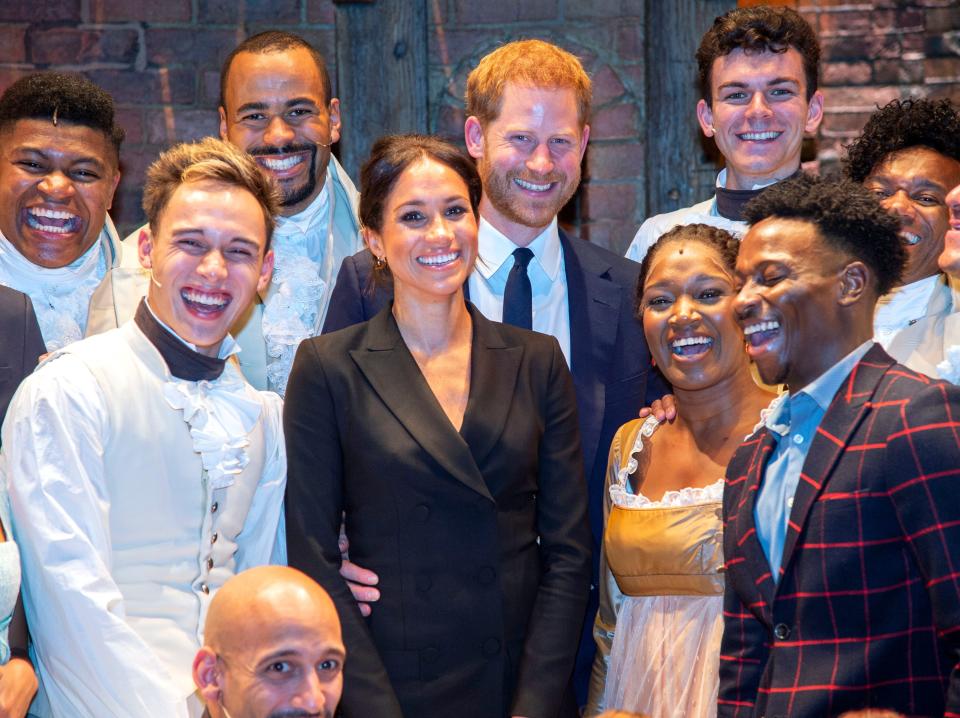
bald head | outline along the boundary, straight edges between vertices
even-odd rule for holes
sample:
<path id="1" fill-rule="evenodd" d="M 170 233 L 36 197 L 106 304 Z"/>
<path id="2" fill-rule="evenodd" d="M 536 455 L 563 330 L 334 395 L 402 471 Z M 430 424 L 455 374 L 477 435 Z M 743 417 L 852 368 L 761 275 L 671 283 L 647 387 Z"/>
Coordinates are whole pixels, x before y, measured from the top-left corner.
<path id="1" fill-rule="evenodd" d="M 212 718 L 271 718 L 275 716 L 333 716 L 342 691 L 342 668 L 345 656 L 339 620 L 332 600 L 318 584 L 302 573 L 288 567 L 266 566 L 248 570 L 232 578 L 217 592 L 209 608 L 205 630 L 205 643 L 194 660 L 194 678 Z"/>

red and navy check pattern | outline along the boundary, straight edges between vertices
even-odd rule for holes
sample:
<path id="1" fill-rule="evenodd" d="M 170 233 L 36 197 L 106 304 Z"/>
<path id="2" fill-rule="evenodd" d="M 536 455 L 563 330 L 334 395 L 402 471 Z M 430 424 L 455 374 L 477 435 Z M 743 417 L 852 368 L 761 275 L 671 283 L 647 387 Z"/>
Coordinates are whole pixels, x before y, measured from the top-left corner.
<path id="1" fill-rule="evenodd" d="M 897 363 L 876 344 L 858 364 L 836 395 L 813 439 L 791 509 L 779 583 L 775 584 L 756 533 L 753 509 L 766 464 L 776 440 L 764 427 L 743 442 L 728 467 L 724 499 L 725 551 L 727 572 L 720 674 L 719 716 L 729 718 L 760 716 L 830 716 L 865 707 L 889 708 L 910 716 L 960 716 L 960 388 L 916 373 Z"/>

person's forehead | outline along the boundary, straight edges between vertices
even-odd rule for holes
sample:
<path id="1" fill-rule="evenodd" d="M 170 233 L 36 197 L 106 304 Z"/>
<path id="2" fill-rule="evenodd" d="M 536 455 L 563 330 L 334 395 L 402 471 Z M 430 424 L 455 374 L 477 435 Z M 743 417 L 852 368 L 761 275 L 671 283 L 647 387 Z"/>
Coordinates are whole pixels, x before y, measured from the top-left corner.
<path id="1" fill-rule="evenodd" d="M 750 260 L 754 262 L 775 261 L 794 262 L 804 260 L 811 253 L 823 249 L 823 243 L 816 225 L 804 219 L 778 217 L 774 216 L 765 219 L 749 227 L 741 242 L 737 265 L 741 269 Z"/>
<path id="2" fill-rule="evenodd" d="M 292 48 L 282 51 L 261 53 L 241 52 L 234 57 L 229 67 L 225 92 L 226 102 L 257 102 L 261 94 L 265 100 L 273 100 L 284 97 L 292 97 L 307 94 L 312 96 L 319 102 L 325 102 L 322 77 L 312 54 L 305 48 Z"/>
<path id="3" fill-rule="evenodd" d="M 242 237 L 263 247 L 266 243 L 266 230 L 262 205 L 250 191 L 239 185 L 209 180 L 182 183 L 175 188 L 161 214 L 161 227 L 171 232 L 187 228 L 195 228 L 212 232 L 226 231 L 232 236 Z"/>
<path id="4" fill-rule="evenodd" d="M 0 134 L 0 144 L 9 150 L 22 151 L 38 151 L 44 154 L 60 156 L 73 161 L 93 159 L 109 166 L 116 165 L 116 150 L 110 138 L 101 130 L 84 125 L 61 121 L 55 124 L 48 119 L 19 119 Z"/>
<path id="5" fill-rule="evenodd" d="M 868 179 L 886 178 L 901 180 L 912 180 L 918 182 L 931 182 L 949 190 L 956 182 L 960 181 L 960 162 L 929 147 L 920 145 L 894 151 L 884 156 L 871 171 Z"/>
<path id="6" fill-rule="evenodd" d="M 577 98 L 573 89 L 568 87 L 549 87 L 530 85 L 525 85 L 509 82 L 504 85 L 498 116 L 492 121 L 506 122 L 532 120 L 547 122 L 554 124 L 570 124 L 579 127 Z"/>
<path id="7" fill-rule="evenodd" d="M 717 57 L 713 62 L 711 69 L 711 84 L 714 89 L 726 83 L 739 83 L 744 84 L 765 83 L 775 79 L 791 79 L 805 85 L 805 79 L 802 56 L 796 48 L 790 47 L 781 53 L 768 50 L 758 51 L 747 51 L 739 47 L 725 55 Z"/>

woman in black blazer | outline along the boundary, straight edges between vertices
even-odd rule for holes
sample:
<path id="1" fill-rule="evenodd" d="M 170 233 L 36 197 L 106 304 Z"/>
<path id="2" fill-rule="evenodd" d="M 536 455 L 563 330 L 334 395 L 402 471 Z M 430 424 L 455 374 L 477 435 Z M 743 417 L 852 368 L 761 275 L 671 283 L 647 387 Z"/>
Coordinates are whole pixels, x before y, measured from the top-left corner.
<path id="1" fill-rule="evenodd" d="M 436 138 L 410 135 L 381 138 L 362 170 L 360 216 L 368 246 L 394 283 L 394 302 L 366 323 L 303 342 L 298 352 L 288 387 L 284 419 L 290 463 L 286 506 L 289 562 L 314 577 L 331 593 L 340 613 L 347 652 L 342 710 L 347 718 L 494 718 L 498 717 L 557 718 L 571 671 L 589 586 L 589 534 L 574 390 L 564 357 L 555 338 L 489 321 L 464 300 L 462 288 L 477 256 L 477 211 L 481 185 L 472 161 L 451 145 Z M 381 598 L 364 620 L 339 573 L 338 534 L 344 516 L 353 561 L 378 573 Z"/>

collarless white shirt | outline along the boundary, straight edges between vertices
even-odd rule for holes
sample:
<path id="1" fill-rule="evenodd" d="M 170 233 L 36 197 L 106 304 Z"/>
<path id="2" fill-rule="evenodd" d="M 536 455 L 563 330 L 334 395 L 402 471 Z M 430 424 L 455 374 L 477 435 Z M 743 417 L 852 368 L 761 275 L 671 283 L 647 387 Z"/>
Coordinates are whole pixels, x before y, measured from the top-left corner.
<path id="1" fill-rule="evenodd" d="M 560 244 L 558 223 L 555 216 L 553 220 L 528 246 L 534 255 L 527 268 L 532 290 L 532 329 L 553 336 L 557 339 L 569 366 L 571 361 L 568 293 L 563 252 Z M 488 318 L 494 321 L 502 321 L 504 293 L 508 276 L 514 264 L 513 253 L 519 246 L 494 227 L 481 216 L 478 233 L 478 259 L 468 281 L 470 301 Z"/>

